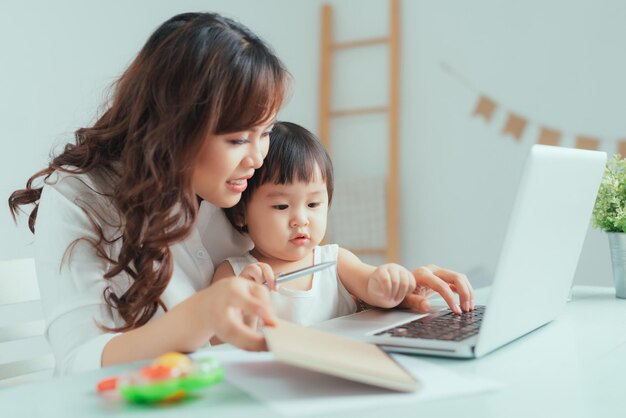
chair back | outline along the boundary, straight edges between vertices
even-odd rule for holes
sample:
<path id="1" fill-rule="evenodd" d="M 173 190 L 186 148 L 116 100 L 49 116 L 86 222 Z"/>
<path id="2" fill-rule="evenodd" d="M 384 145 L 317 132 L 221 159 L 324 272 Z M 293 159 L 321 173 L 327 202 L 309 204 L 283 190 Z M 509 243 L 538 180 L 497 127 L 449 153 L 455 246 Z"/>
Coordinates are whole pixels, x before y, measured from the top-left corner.
<path id="1" fill-rule="evenodd" d="M 50 347 L 44 337 L 45 326 L 36 276 L 34 258 L 0 261 L 0 387 L 7 386 L 51 376 L 54 365 L 54 359 Z"/>

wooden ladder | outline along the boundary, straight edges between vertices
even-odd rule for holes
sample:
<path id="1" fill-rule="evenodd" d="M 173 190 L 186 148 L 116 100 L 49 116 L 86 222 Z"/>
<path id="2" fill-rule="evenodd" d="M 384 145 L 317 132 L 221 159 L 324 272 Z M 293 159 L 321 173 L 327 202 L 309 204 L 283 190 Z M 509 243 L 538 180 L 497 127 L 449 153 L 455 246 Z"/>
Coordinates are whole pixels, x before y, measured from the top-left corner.
<path id="1" fill-rule="evenodd" d="M 326 149 L 331 152 L 330 123 L 332 118 L 346 117 L 358 115 L 387 113 L 388 117 L 388 136 L 389 158 L 387 181 L 386 223 L 387 227 L 386 248 L 349 248 L 358 255 L 380 255 L 386 257 L 388 262 L 397 262 L 399 258 L 399 166 L 398 162 L 399 122 L 399 62 L 400 50 L 399 45 L 400 39 L 399 0 L 390 0 L 390 31 L 388 37 L 382 37 L 340 42 L 333 42 L 333 15 L 332 8 L 329 4 L 325 4 L 322 9 L 321 54 L 319 117 L 319 136 Z M 348 109 L 333 109 L 331 104 L 332 94 L 333 54 L 351 48 L 363 48 L 383 44 L 389 47 L 389 68 L 388 105 L 381 107 L 364 107 Z"/>

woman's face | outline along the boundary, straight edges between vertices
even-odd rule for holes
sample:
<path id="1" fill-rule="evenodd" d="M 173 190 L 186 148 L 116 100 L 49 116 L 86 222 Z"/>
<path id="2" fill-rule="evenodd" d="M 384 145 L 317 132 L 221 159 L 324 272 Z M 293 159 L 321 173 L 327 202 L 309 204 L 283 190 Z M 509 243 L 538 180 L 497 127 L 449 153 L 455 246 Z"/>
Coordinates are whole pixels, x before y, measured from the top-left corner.
<path id="1" fill-rule="evenodd" d="M 221 208 L 233 207 L 240 200 L 242 192 L 247 188 L 247 181 L 262 164 L 263 160 L 267 154 L 269 145 L 269 134 L 276 119 L 272 118 L 269 121 L 245 131 L 219 135 L 210 135 L 206 138 L 195 163 L 193 178 L 193 185 L 195 193 L 203 199 Z"/>

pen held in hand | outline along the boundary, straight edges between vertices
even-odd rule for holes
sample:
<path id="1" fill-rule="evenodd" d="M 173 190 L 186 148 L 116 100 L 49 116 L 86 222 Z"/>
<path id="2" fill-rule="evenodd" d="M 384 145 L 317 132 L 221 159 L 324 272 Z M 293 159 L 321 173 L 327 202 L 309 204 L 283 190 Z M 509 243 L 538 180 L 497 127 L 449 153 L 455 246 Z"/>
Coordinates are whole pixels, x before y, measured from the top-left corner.
<path id="1" fill-rule="evenodd" d="M 326 262 L 314 265 L 297 270 L 287 273 L 277 275 L 275 282 L 277 284 L 279 284 L 296 279 L 303 276 L 334 266 L 336 264 L 335 260 L 330 262 Z"/>

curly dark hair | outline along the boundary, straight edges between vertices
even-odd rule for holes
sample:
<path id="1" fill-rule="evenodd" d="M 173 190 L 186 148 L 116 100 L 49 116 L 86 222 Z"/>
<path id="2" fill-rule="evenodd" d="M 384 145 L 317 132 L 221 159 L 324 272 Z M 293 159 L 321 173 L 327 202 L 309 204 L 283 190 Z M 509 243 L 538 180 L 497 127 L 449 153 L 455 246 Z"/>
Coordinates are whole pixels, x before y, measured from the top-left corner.
<path id="1" fill-rule="evenodd" d="M 82 238 L 94 247 L 98 255 L 110 263 L 104 278 L 109 281 L 123 271 L 133 279 L 125 294 L 116 295 L 108 285 L 103 296 L 109 306 L 118 311 L 126 325 L 106 330 L 122 332 L 139 327 L 148 322 L 162 304 L 160 298 L 171 277 L 174 265 L 169 246 L 185 238 L 194 226 L 199 202 L 192 189 L 192 173 L 195 159 L 208 134 L 220 134 L 245 130 L 269 120 L 281 106 L 288 85 L 289 75 L 281 62 L 264 42 L 244 26 L 230 19 L 211 13 L 185 13 L 173 17 L 157 28 L 134 60 L 113 86 L 112 95 L 106 109 L 93 126 L 75 131 L 75 142 L 70 144 L 43 169 L 28 179 L 25 188 L 13 192 L 8 201 L 14 220 L 21 206 L 33 204 L 28 220 L 29 229 L 35 234 L 38 206 L 43 187 L 55 171 L 92 174 L 107 173 L 114 183 L 109 191 L 96 191 L 110 198 L 119 215 L 119 235 L 106 238 L 96 215 L 88 206 L 81 206 L 98 234 L 99 239 Z M 120 239 L 122 243 L 118 259 L 111 259 L 104 248 Z"/>

